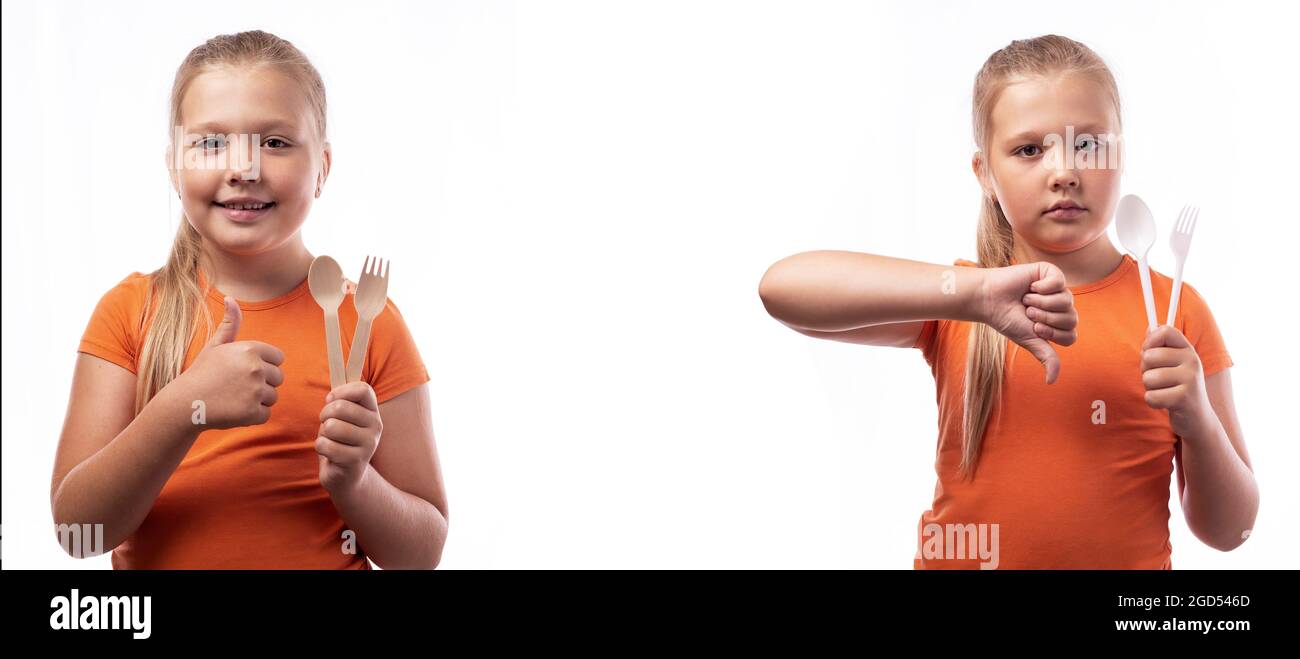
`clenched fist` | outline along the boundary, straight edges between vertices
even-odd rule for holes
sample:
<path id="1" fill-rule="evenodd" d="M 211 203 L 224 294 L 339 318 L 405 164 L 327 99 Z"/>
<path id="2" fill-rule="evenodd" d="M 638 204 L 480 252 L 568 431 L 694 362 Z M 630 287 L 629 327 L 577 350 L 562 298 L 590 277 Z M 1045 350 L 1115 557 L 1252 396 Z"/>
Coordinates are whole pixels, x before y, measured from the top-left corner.
<path id="1" fill-rule="evenodd" d="M 986 270 L 982 285 L 982 321 L 1027 350 L 1045 366 L 1047 383 L 1055 383 L 1060 367 L 1059 357 L 1050 343 L 1066 346 L 1073 344 L 1077 338 L 1078 314 L 1074 307 L 1072 293 L 1067 289 L 1064 274 L 1054 265 L 1045 261 Z"/>
<path id="2" fill-rule="evenodd" d="M 320 457 L 319 477 L 322 484 L 332 495 L 353 489 L 364 477 L 382 435 L 383 427 L 374 390 L 367 382 L 359 381 L 339 386 L 331 391 L 320 414 L 321 425 L 315 447 Z"/>

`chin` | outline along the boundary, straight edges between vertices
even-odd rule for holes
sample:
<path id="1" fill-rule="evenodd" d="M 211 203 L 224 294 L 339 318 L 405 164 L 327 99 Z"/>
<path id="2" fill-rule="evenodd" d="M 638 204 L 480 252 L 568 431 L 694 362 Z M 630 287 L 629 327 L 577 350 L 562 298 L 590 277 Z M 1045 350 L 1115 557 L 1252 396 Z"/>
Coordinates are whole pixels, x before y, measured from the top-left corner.
<path id="1" fill-rule="evenodd" d="M 1044 251 L 1059 254 L 1071 253 L 1088 246 L 1095 240 L 1095 236 L 1085 235 L 1080 232 L 1079 234 L 1067 236 L 1055 235 L 1049 238 L 1043 237 L 1035 241 L 1035 246 Z"/>
<path id="2" fill-rule="evenodd" d="M 216 247 L 226 253 L 247 256 L 259 254 L 268 250 L 275 242 L 262 231 L 249 231 L 249 228 L 235 228 L 233 232 L 229 229 L 223 227 L 205 234 L 206 238 Z M 240 233 L 246 233 L 246 235 L 237 235 Z"/>

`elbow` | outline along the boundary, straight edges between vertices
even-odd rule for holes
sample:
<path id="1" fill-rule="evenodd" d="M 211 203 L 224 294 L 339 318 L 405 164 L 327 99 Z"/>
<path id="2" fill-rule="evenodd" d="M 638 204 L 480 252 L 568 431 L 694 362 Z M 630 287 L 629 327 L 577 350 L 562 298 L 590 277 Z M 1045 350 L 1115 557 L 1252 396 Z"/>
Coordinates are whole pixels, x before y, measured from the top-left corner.
<path id="1" fill-rule="evenodd" d="M 396 569 L 421 571 L 426 570 L 436 570 L 440 565 L 443 552 L 444 541 L 440 539 L 435 538 L 431 544 L 430 551 L 417 560 L 409 564 L 393 567 L 392 568 L 381 565 L 384 569 Z"/>
<path id="2" fill-rule="evenodd" d="M 448 523 L 444 512 L 440 516 L 440 522 L 432 544 L 432 555 L 427 569 L 432 570 L 437 569 L 441 562 L 446 541 L 448 529 Z"/>
<path id="3" fill-rule="evenodd" d="M 446 518 L 440 513 L 426 551 L 410 564 L 399 567 L 395 569 L 424 570 L 435 570 L 440 565 L 447 536 L 447 525 Z M 380 566 L 386 569 L 393 569 L 386 566 Z"/>
<path id="4" fill-rule="evenodd" d="M 85 554 L 80 549 L 82 545 L 81 540 L 81 525 L 69 521 L 70 517 L 62 504 L 62 489 L 60 484 L 51 495 L 51 511 L 56 543 L 61 547 L 64 553 L 74 558 L 84 558 Z"/>
<path id="5" fill-rule="evenodd" d="M 774 265 L 769 267 L 760 280 L 758 290 L 759 297 L 768 313 L 772 314 L 772 298 L 774 294 L 773 269 L 777 267 L 775 263 Z"/>
<path id="6" fill-rule="evenodd" d="M 827 252 L 819 251 L 808 251 L 790 255 L 772 264 L 765 272 L 759 282 L 758 293 L 767 313 L 792 329 L 821 329 L 805 323 L 816 321 L 815 302 L 823 296 L 823 289 L 833 262 L 828 262 L 826 258 Z"/>
<path id="7" fill-rule="evenodd" d="M 61 486 L 52 496 L 51 506 L 55 537 L 55 541 L 68 556 L 78 559 L 91 558 L 113 551 L 121 543 L 121 539 L 107 534 L 104 523 L 89 523 L 78 520 L 79 515 L 68 510 Z"/>
<path id="8" fill-rule="evenodd" d="M 1252 528 L 1245 528 L 1241 530 L 1235 530 L 1228 533 L 1214 542 L 1207 542 L 1208 545 L 1221 552 L 1230 552 L 1243 545 L 1252 533 Z M 1251 522 L 1248 526 L 1253 527 L 1255 519 L 1252 514 Z"/>
<path id="9" fill-rule="evenodd" d="M 787 296 L 786 290 L 788 286 L 787 282 L 788 276 L 786 272 L 788 268 L 788 258 L 777 262 L 768 268 L 760 280 L 758 290 L 760 299 L 767 313 L 776 319 L 785 322 L 783 315 L 784 306 L 782 302 Z"/>
<path id="10" fill-rule="evenodd" d="M 1205 544 L 1218 551 L 1226 553 L 1232 551 L 1243 544 L 1250 534 L 1250 530 L 1248 529 L 1242 532 L 1241 536 L 1210 540 L 1208 539 L 1202 539 Z"/>
<path id="11" fill-rule="evenodd" d="M 1253 513 L 1247 523 L 1239 523 L 1215 529 L 1203 528 L 1203 524 L 1195 526 L 1189 524 L 1190 531 L 1206 545 L 1220 552 L 1230 552 L 1241 546 L 1251 536 L 1255 517 Z"/>
<path id="12" fill-rule="evenodd" d="M 55 540 L 65 554 L 76 559 L 84 559 L 103 555 L 116 547 L 106 545 L 104 525 L 99 523 L 82 523 L 63 521 L 56 516 L 54 527 Z"/>
<path id="13" fill-rule="evenodd" d="M 1206 543 L 1222 552 L 1229 552 L 1241 546 L 1251 536 L 1253 527 L 1256 523 L 1259 506 L 1259 497 L 1257 487 L 1254 487 L 1248 505 L 1247 512 L 1238 523 L 1230 525 L 1224 530 L 1217 543 Z"/>

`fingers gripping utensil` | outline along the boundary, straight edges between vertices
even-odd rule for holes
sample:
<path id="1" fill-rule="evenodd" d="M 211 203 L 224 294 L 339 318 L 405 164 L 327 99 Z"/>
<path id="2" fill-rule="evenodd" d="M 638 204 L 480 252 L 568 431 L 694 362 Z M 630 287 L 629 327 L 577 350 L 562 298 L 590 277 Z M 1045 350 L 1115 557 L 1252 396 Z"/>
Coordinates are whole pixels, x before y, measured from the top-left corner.
<path id="1" fill-rule="evenodd" d="M 314 299 L 324 312 L 326 340 L 328 354 L 331 389 L 335 389 L 345 383 L 345 369 L 342 353 L 338 315 L 338 308 L 345 297 L 344 280 L 341 268 L 335 260 L 328 256 L 321 255 L 315 258 L 310 266 L 308 278 L 310 290 Z"/>
<path id="2" fill-rule="evenodd" d="M 1184 266 L 1199 213 L 1199 208 L 1195 206 L 1185 206 L 1180 214 L 1173 230 L 1170 235 L 1170 247 L 1176 257 L 1176 269 L 1167 317 L 1166 325 L 1173 326 L 1180 297 Z"/>
<path id="3" fill-rule="evenodd" d="M 346 371 L 346 381 L 350 383 L 360 381 L 369 338 L 371 323 L 385 308 L 390 263 L 377 258 L 367 257 L 354 297 L 354 304 L 358 314 L 357 324 L 349 354 Z"/>
<path id="4" fill-rule="evenodd" d="M 1149 328 L 1153 330 L 1156 326 L 1156 317 L 1147 255 L 1156 238 L 1156 229 L 1155 222 L 1149 208 L 1137 195 L 1125 195 L 1120 201 L 1116 213 L 1117 233 L 1121 243 L 1128 252 L 1138 260 L 1140 276 Z"/>

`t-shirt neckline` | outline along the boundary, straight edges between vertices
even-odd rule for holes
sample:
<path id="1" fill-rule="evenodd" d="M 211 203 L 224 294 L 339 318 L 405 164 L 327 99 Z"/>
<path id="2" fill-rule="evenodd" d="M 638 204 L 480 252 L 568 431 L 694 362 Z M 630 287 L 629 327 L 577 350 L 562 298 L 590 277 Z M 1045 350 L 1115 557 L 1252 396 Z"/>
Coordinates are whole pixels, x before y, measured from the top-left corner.
<path id="1" fill-rule="evenodd" d="M 306 294 L 309 290 L 309 277 L 304 277 L 302 281 L 289 291 L 279 296 L 265 300 L 257 301 L 250 301 L 236 300 L 240 309 L 249 311 L 269 309 L 287 304 Z M 198 275 L 200 289 L 208 289 L 208 297 L 224 305 L 224 295 L 214 286 L 210 288 L 207 280 L 200 267 Z"/>
<path id="2" fill-rule="evenodd" d="M 1124 253 L 1121 262 L 1111 273 L 1100 279 L 1089 283 L 1066 287 L 1072 294 L 1077 295 L 1092 292 L 1109 286 L 1122 279 L 1138 265 L 1131 255 Z M 1012 258 L 1011 265 L 1017 265 L 1016 259 Z"/>

